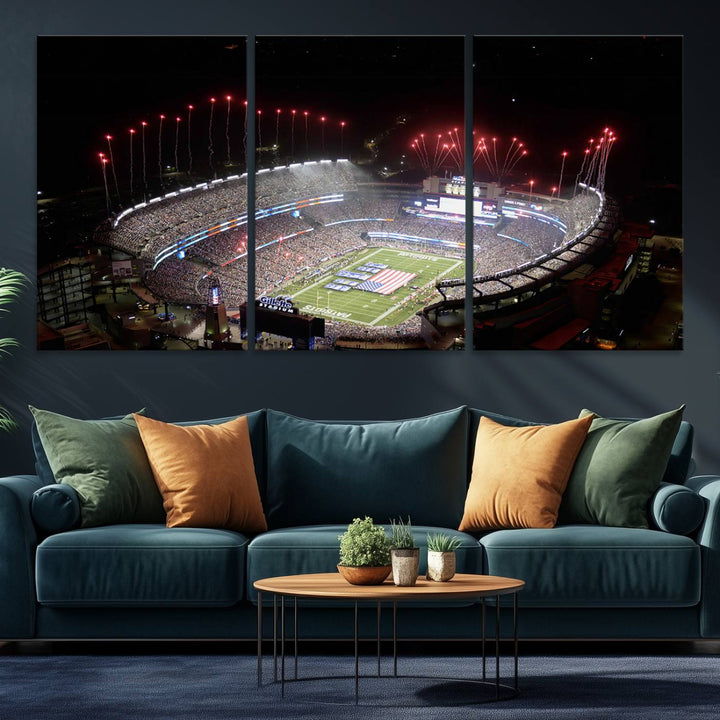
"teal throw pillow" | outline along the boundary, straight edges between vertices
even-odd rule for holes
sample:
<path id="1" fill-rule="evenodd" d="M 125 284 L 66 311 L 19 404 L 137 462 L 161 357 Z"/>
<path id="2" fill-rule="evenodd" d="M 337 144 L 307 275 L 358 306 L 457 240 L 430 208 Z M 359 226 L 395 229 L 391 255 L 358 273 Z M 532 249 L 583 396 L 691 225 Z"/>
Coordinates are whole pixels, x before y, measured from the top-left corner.
<path id="1" fill-rule="evenodd" d="M 653 495 L 660 486 L 682 418 L 683 407 L 649 418 L 637 420 L 615 420 L 596 416 L 573 468 L 559 511 L 559 522 L 563 524 L 583 523 L 622 527 L 648 528 L 649 503 Z M 580 414 L 582 418 L 592 412 L 584 409 Z"/>
<path id="2" fill-rule="evenodd" d="M 397 421 L 363 422 L 317 422 L 270 410 L 267 414 L 268 446 L 266 517 L 270 528 L 324 524 L 349 524 L 355 517 L 371 516 L 377 524 L 389 523 L 392 518 L 411 516 L 412 524 L 457 528 L 462 516 L 467 488 L 467 409 L 461 408 L 420 418 Z"/>
<path id="3" fill-rule="evenodd" d="M 56 482 L 66 484 L 75 489 L 79 497 L 81 512 L 81 527 L 87 527 L 123 523 L 165 523 L 165 515 L 161 496 L 158 490 L 135 422 L 131 414 L 121 419 L 101 420 L 80 420 L 31 407 L 39 437 Z"/>

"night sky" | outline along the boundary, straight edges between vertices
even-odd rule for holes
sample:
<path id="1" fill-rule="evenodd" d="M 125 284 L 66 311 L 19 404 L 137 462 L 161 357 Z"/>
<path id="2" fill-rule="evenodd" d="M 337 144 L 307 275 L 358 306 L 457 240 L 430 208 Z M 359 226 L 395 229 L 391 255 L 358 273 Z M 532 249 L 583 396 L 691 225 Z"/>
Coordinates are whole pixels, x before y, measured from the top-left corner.
<path id="1" fill-rule="evenodd" d="M 510 180 L 523 183 L 531 176 L 550 187 L 560 168 L 561 151 L 568 151 L 566 177 L 574 177 L 588 140 L 609 125 L 619 135 L 608 165 L 607 189 L 641 214 L 652 212 L 650 196 L 681 184 L 682 80 L 682 41 L 680 37 L 476 37 L 474 45 L 475 126 L 479 133 L 497 137 L 501 151 L 517 135 L 530 151 Z M 174 163 L 175 116 L 180 116 L 179 166 L 187 170 L 186 105 L 194 104 L 191 139 L 195 174 L 211 176 L 208 160 L 210 96 L 217 97 L 212 135 L 216 173 L 222 174 L 226 153 L 226 95 L 231 93 L 231 161 L 242 164 L 243 111 L 240 104 L 245 95 L 245 40 L 238 37 L 54 37 L 38 38 L 38 187 L 47 194 L 103 186 L 97 152 L 107 151 L 106 133 L 113 135 L 115 162 L 121 185 L 126 181 L 129 157 L 128 130 L 146 119 L 147 173 L 157 175 L 159 114 L 164 112 L 163 162 Z M 344 121 L 342 153 L 358 159 L 370 157 L 363 143 L 371 137 L 379 141 L 379 163 L 397 162 L 403 153 L 413 157 L 410 142 L 421 131 L 431 136 L 463 123 L 463 39 L 459 37 L 313 37 L 271 38 L 258 38 L 256 49 L 257 107 L 264 112 L 259 120 L 263 147 L 280 141 L 276 156 L 261 155 L 259 163 L 290 160 L 290 110 L 296 108 L 295 159 L 305 159 L 304 110 L 309 111 L 307 148 L 311 157 L 340 155 L 340 121 Z M 134 171 L 141 165 L 139 135 L 134 136 Z M 483 162 L 475 166 L 477 178 L 487 174 Z M 679 192 L 672 210 L 679 225 Z M 320 117 L 327 117 L 322 139 Z"/>

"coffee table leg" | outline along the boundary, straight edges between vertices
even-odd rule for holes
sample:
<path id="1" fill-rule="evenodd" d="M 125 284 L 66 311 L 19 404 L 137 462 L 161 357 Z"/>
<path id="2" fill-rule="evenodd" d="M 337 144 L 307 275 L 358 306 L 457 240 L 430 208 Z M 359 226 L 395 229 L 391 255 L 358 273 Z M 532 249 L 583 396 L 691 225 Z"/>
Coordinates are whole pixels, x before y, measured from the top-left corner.
<path id="1" fill-rule="evenodd" d="M 378 601 L 377 606 L 377 674 L 379 678 L 381 675 L 381 603 L 382 602 Z"/>
<path id="2" fill-rule="evenodd" d="M 277 595 L 275 592 L 273 595 L 273 669 L 273 682 L 276 683 L 278 679 L 278 675 L 277 671 L 278 667 L 277 660 Z"/>
<path id="3" fill-rule="evenodd" d="M 257 680 L 258 688 L 261 687 L 262 681 L 262 595 L 261 591 L 258 591 L 258 604 L 257 627 Z"/>
<path id="4" fill-rule="evenodd" d="M 355 599 L 354 608 L 354 648 L 355 670 L 355 704 L 358 705 L 359 679 L 359 663 L 358 640 L 358 601 Z"/>
<path id="5" fill-rule="evenodd" d="M 397 601 L 393 600 L 393 655 L 394 673 L 394 677 L 398 677 L 397 664 Z"/>
<path id="6" fill-rule="evenodd" d="M 500 694 L 500 597 L 499 594 L 496 598 L 496 639 L 495 643 L 496 655 L 496 698 L 499 698 Z"/>
<path id="7" fill-rule="evenodd" d="M 484 596 L 482 599 L 482 610 L 481 608 L 482 616 L 482 680 L 485 681 L 486 679 L 486 601 Z"/>
<path id="8" fill-rule="evenodd" d="M 514 639 L 514 665 L 515 687 L 516 693 L 519 689 L 518 674 L 518 593 L 514 592 L 513 615 Z"/>
<path id="9" fill-rule="evenodd" d="M 285 669 L 285 598 L 284 594 L 281 598 L 281 696 L 284 697 Z"/>

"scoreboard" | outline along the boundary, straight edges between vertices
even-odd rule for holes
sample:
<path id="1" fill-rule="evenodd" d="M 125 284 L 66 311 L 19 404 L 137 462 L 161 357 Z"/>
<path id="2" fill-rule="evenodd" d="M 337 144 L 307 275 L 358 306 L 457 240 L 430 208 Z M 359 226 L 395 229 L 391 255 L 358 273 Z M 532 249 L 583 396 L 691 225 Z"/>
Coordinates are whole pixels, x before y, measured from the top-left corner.
<path id="1" fill-rule="evenodd" d="M 438 194 L 424 194 L 423 209 L 427 212 L 442 215 L 450 215 L 465 216 L 465 198 L 454 196 Z M 494 221 L 498 219 L 498 208 L 497 201 L 484 198 L 475 198 L 473 202 L 473 209 L 474 217 Z"/>

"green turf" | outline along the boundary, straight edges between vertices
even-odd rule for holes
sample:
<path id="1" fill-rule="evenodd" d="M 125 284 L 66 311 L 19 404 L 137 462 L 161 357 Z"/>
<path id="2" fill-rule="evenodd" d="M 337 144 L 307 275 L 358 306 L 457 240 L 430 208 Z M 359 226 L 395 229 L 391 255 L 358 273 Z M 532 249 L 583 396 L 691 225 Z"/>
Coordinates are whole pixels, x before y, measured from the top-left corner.
<path id="1" fill-rule="evenodd" d="M 332 271 L 294 281 L 283 288 L 278 288 L 272 295 L 289 295 L 301 313 L 333 319 L 372 327 L 395 326 L 414 314 L 419 308 L 441 297 L 434 288 L 435 280 L 444 277 L 464 277 L 464 262 L 460 259 L 387 248 L 369 248 L 358 253 L 351 254 L 345 263 L 334 261 Z M 401 287 L 389 296 L 354 289 L 344 292 L 329 290 L 323 286 L 336 279 L 338 270 L 353 270 L 368 261 L 384 264 L 393 269 L 418 274 L 405 287 Z"/>

